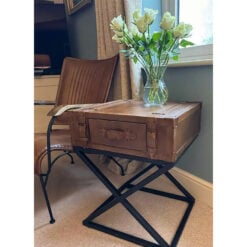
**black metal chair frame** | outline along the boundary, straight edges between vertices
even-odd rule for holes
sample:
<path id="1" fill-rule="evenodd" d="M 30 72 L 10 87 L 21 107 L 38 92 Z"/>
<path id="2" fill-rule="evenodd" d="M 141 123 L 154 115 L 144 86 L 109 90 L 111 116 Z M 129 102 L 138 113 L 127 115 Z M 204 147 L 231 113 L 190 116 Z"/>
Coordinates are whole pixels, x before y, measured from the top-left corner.
<path id="1" fill-rule="evenodd" d="M 53 166 L 56 161 L 65 155 L 68 155 L 70 158 L 71 164 L 74 164 L 74 160 L 70 150 L 63 150 L 63 153 L 62 153 L 57 156 L 52 160 L 51 157 L 51 149 L 50 147 L 51 141 L 50 139 L 53 126 L 54 123 L 57 117 L 56 116 L 52 116 L 50 120 L 48 125 L 47 132 L 47 171 L 39 174 L 39 177 L 42 189 L 47 207 L 49 213 L 50 219 L 50 224 L 56 223 L 55 222 L 55 221 L 51 207 L 46 187 L 47 187 L 47 182 Z M 108 157 L 108 158 L 113 160 L 117 166 L 119 166 L 121 173 L 122 176 L 126 175 L 125 174 L 124 170 L 121 164 L 116 161 L 113 157 L 109 156 Z"/>
<path id="2" fill-rule="evenodd" d="M 71 163 L 72 164 L 74 164 L 74 159 L 72 155 L 70 154 L 73 153 L 69 150 L 64 149 L 62 154 L 58 155 L 51 163 L 51 158 L 49 158 L 48 163 L 48 172 L 42 174 L 43 176 L 44 177 L 50 173 L 53 165 L 57 160 L 65 155 L 68 155 L 70 157 Z M 50 119 L 47 130 L 47 144 L 49 141 L 49 145 L 50 143 L 50 134 L 52 130 L 52 127 L 56 117 L 55 116 Z M 55 102 L 53 101 L 36 101 L 35 100 L 34 105 L 46 105 L 44 106 L 51 105 L 55 106 Z M 50 146 L 50 144 L 48 148 L 50 154 Z M 45 180 L 43 179 L 45 181 L 47 180 L 45 178 Z M 45 183 L 45 184 L 47 183 L 46 181 Z"/>
<path id="3" fill-rule="evenodd" d="M 58 155 L 52 160 L 51 158 L 50 139 L 51 134 L 53 125 L 57 117 L 55 116 L 53 116 L 50 120 L 48 125 L 47 132 L 47 162 L 48 166 L 47 167 L 47 171 L 39 174 L 39 177 L 42 189 L 47 207 L 49 213 L 50 219 L 50 224 L 56 223 L 55 222 L 55 221 L 51 207 L 47 191 L 47 189 L 46 189 L 49 176 L 51 172 L 53 166 L 56 161 L 65 155 L 67 155 L 71 158 L 70 159 L 71 164 L 74 164 L 74 160 L 70 150 L 63 150 L 63 153 L 62 153 Z"/>
<path id="4" fill-rule="evenodd" d="M 175 164 L 159 160 L 153 160 L 134 156 L 99 150 L 90 149 L 77 146 L 73 147 L 74 151 L 87 166 L 92 171 L 111 193 L 112 195 L 107 199 L 93 212 L 83 221 L 84 225 L 117 237 L 137 244 L 142 246 L 149 247 L 159 246 L 166 247 L 176 247 L 180 237 L 193 207 L 195 200 L 193 196 L 168 172 Z M 170 244 L 152 227 L 138 211 L 127 199 L 131 195 L 138 191 L 141 191 L 154 194 L 160 196 L 182 201 L 189 204 L 188 205 L 181 220 Z M 149 163 L 149 165 L 131 178 L 117 189 L 114 185 L 92 161 L 87 155 L 88 153 L 99 154 L 103 154 L 112 157 L 112 156 L 143 161 Z M 122 204 L 128 211 L 143 227 L 153 238 L 158 243 L 151 242 L 132 235 L 106 226 L 92 221 L 93 220 L 117 204 Z M 146 187 L 145 186 L 160 176 L 165 175 L 177 188 L 178 190 L 182 192 L 184 196 L 161 191 Z M 150 174 L 135 184 L 134 183 L 135 181 L 155 167 L 157 169 Z"/>

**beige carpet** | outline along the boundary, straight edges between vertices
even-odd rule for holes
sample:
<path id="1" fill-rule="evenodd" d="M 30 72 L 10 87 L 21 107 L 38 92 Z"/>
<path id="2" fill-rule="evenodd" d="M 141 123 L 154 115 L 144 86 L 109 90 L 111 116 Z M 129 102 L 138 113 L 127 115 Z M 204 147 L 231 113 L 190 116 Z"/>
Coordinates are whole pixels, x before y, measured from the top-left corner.
<path id="1" fill-rule="evenodd" d="M 49 217 L 40 186 L 38 178 L 35 176 L 35 194 L 34 239 L 35 247 L 123 247 L 133 247 L 137 245 L 90 228 L 85 227 L 82 222 L 94 209 L 110 195 L 108 191 L 89 169 L 76 157 L 76 164 L 72 165 L 68 162 L 68 157 L 63 157 L 55 166 L 52 174 L 49 179 L 48 188 L 50 199 L 52 205 L 54 216 L 56 220 L 55 224 L 49 224 Z M 130 196 L 129 200 L 143 215 L 165 239 L 169 243 L 173 237 L 174 231 L 184 211 L 186 204 L 182 202 L 157 196 L 142 192 L 139 192 L 134 195 Z M 212 209 L 199 201 L 196 202 L 179 242 L 177 247 L 209 247 L 213 246 L 212 239 Z M 154 242 L 151 236 L 132 218 L 124 207 L 120 205 L 116 205 L 110 210 L 97 218 L 97 222 L 102 223 L 146 239 Z M 148 186 L 180 194 L 168 180 L 163 176 Z M 114 184 L 118 185 L 130 177 L 128 176 L 123 177 L 115 174 L 101 166 L 109 176 Z"/>

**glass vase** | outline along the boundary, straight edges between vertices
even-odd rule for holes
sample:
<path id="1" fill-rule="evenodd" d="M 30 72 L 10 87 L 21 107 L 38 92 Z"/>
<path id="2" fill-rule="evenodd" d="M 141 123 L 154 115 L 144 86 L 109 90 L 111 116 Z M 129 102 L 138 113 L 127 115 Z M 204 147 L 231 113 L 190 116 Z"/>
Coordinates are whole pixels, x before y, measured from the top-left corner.
<path id="1" fill-rule="evenodd" d="M 146 82 L 144 87 L 143 96 L 143 100 L 145 105 L 148 106 L 153 106 L 162 105 L 166 103 L 168 99 L 168 90 L 166 84 L 164 80 L 164 73 L 166 69 L 167 68 L 163 68 L 163 70 L 165 70 L 158 74 L 154 73 L 148 73 L 150 72 L 145 70 L 146 78 Z"/>

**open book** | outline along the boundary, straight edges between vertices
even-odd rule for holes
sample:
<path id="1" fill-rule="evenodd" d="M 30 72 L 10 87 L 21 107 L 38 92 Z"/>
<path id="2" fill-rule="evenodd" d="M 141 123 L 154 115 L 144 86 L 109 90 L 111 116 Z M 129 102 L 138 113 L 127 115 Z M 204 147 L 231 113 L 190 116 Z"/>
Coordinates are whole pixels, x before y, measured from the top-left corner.
<path id="1" fill-rule="evenodd" d="M 55 107 L 50 111 L 49 111 L 47 115 L 50 116 L 58 116 L 64 113 L 65 111 L 73 109 L 81 109 L 81 108 L 85 109 L 96 105 L 97 104 L 74 104 L 70 105 L 60 105 Z"/>

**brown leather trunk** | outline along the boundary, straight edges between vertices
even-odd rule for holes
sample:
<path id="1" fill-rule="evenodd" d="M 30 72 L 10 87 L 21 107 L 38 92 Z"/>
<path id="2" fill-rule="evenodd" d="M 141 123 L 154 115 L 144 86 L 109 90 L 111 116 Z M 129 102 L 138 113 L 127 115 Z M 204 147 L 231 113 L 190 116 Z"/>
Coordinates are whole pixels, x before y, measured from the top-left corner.
<path id="1" fill-rule="evenodd" d="M 181 103 L 173 102 L 169 102 L 165 105 L 152 107 L 145 107 L 142 101 L 128 100 L 118 100 L 112 102 L 104 103 L 88 110 L 75 110 L 68 112 L 71 119 L 72 141 L 72 145 L 124 154 L 137 156 L 157 160 L 161 160 L 169 162 L 175 162 L 178 158 L 199 133 L 200 129 L 201 102 L 185 102 Z"/>

